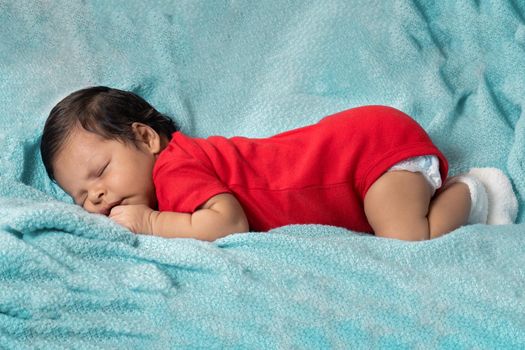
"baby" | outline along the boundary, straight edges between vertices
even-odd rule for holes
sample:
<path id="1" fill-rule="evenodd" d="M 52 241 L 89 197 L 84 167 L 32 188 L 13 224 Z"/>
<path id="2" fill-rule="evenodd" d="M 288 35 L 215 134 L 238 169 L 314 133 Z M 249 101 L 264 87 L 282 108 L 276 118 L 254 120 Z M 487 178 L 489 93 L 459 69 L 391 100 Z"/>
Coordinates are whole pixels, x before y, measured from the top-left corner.
<path id="1" fill-rule="evenodd" d="M 382 106 L 363 106 L 325 117 L 317 123 L 265 138 L 221 137 L 196 138 L 183 134 L 173 122 L 136 94 L 106 87 L 91 87 L 74 92 L 58 103 L 52 110 L 45 124 L 41 144 L 42 159 L 49 177 L 87 211 L 105 215 L 134 232 L 165 237 L 188 237 L 211 241 L 229 234 L 251 231 L 265 231 L 288 224 L 326 224 L 403 240 L 424 240 L 441 236 L 463 225 L 480 223 L 497 224 L 512 223 L 516 217 L 517 201 L 508 178 L 499 170 L 494 168 L 472 169 L 469 173 L 447 179 L 448 161 L 422 128 L 407 115 L 393 108 Z"/>

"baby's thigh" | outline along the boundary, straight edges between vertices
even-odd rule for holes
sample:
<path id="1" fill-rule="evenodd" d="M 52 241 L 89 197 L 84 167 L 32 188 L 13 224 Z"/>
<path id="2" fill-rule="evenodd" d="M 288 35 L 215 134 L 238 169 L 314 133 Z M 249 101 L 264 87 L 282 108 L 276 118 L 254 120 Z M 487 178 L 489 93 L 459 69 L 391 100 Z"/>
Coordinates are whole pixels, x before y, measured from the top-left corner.
<path id="1" fill-rule="evenodd" d="M 421 173 L 401 170 L 387 172 L 377 179 L 369 189 L 364 198 L 364 208 L 367 219 L 376 236 L 386 237 L 407 240 L 420 240 L 429 239 L 429 227 L 427 217 L 433 190 L 426 178 Z"/>

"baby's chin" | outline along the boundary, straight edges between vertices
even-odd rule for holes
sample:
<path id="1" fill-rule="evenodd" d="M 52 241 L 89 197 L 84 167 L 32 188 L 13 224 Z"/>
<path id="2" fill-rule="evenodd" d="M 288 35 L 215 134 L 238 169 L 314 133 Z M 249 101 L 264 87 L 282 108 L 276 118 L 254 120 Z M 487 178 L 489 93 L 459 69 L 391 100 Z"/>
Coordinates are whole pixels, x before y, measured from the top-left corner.
<path id="1" fill-rule="evenodd" d="M 154 210 L 158 210 L 158 201 L 155 192 L 152 192 L 154 193 L 149 195 L 148 194 L 146 203 L 143 204 L 147 205 L 150 208 Z"/>
<path id="2" fill-rule="evenodd" d="M 149 208 L 150 208 L 156 211 L 158 210 L 158 202 L 156 198 L 155 198 L 151 200 L 149 204 L 147 204 Z"/>

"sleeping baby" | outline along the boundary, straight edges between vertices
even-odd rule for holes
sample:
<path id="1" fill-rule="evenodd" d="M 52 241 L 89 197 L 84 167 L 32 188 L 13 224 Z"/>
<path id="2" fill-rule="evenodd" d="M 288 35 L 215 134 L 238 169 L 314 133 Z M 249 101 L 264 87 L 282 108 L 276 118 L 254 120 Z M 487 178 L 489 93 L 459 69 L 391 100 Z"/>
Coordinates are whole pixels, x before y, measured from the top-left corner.
<path id="1" fill-rule="evenodd" d="M 467 224 L 511 224 L 517 215 L 517 201 L 510 182 L 501 170 L 493 168 L 477 168 L 447 179 L 448 161 L 420 125 L 401 111 L 386 106 L 362 106 L 324 117 L 317 123 L 263 138 L 209 136 L 205 138 L 190 137 L 181 132 L 171 119 L 160 113 L 140 96 L 130 92 L 100 86 L 79 90 L 66 97 L 53 108 L 45 124 L 41 144 L 41 155 L 49 177 L 88 212 L 105 215 L 135 233 L 168 237 L 185 237 L 211 241 L 229 234 L 253 231 L 266 231 L 288 224 L 326 224 L 400 240 L 424 240 L 438 237 Z"/>

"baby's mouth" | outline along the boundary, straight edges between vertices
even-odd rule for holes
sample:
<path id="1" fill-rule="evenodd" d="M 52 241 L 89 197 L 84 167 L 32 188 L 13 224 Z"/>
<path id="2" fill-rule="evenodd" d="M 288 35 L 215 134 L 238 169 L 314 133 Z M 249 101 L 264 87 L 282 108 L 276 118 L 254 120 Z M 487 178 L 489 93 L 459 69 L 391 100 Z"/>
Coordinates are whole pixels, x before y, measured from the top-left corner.
<path id="1" fill-rule="evenodd" d="M 100 209 L 99 213 L 106 216 L 110 216 L 109 215 L 113 207 L 120 205 L 122 202 L 122 200 L 120 200 L 115 202 L 114 202 L 105 207 L 101 210 Z"/>

